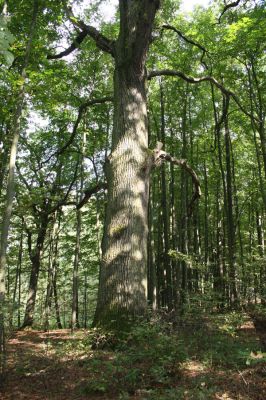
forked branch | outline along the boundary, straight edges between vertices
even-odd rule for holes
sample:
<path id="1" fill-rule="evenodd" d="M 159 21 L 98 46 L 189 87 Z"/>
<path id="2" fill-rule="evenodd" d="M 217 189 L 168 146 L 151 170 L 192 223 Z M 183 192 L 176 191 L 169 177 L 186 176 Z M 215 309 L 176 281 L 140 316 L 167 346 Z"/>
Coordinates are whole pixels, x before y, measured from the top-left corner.
<path id="1" fill-rule="evenodd" d="M 68 16 L 73 25 L 78 28 L 82 31 L 87 33 L 95 42 L 98 48 L 112 55 L 114 55 L 114 42 L 108 38 L 103 35 L 102 33 L 92 26 L 90 25 L 85 24 L 84 21 L 80 20 L 74 15 L 72 10 L 71 7 L 67 7 L 66 10 Z"/>

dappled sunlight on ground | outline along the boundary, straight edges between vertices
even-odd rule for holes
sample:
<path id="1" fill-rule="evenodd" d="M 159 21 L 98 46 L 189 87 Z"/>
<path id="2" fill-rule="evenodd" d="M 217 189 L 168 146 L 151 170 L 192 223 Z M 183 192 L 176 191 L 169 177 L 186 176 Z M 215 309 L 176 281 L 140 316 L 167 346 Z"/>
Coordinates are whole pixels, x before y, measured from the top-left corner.
<path id="1" fill-rule="evenodd" d="M 76 389 L 82 382 L 88 379 L 88 373 L 75 361 L 75 355 L 70 350 L 67 355 L 65 347 L 60 352 L 60 345 L 71 342 L 77 342 L 84 336 L 84 332 L 80 331 L 72 335 L 70 330 L 61 330 L 49 332 L 35 331 L 20 331 L 9 341 L 8 348 L 8 375 L 6 387 L 4 392 L 0 398 L 2 400 L 68 400 L 82 400 L 88 398 L 80 394 Z"/>
<path id="2" fill-rule="evenodd" d="M 8 344 L 8 377 L 4 393 L 0 394 L 0 400 L 99 400 L 129 399 L 142 400 L 266 400 L 266 365 L 265 356 L 256 347 L 258 340 L 254 326 L 251 321 L 245 321 L 237 330 L 235 335 L 221 333 L 212 326 L 212 331 L 208 329 L 202 333 L 187 331 L 187 343 L 184 339 L 184 347 L 188 353 L 187 358 L 177 366 L 169 370 L 169 379 L 159 381 L 161 370 L 157 372 L 158 380 L 148 380 L 149 372 L 143 367 L 150 364 L 144 357 L 139 359 L 134 365 L 119 364 L 119 353 L 112 350 L 91 350 L 87 342 L 83 340 L 87 335 L 87 331 L 78 330 L 73 335 L 70 330 L 65 329 L 46 332 L 29 330 L 16 332 Z M 123 381 L 123 375 L 127 374 L 128 379 L 134 379 L 134 373 L 139 369 L 142 373 L 138 387 L 132 392 L 126 393 L 131 383 L 126 379 L 123 389 L 127 397 L 121 397 L 121 387 L 117 390 L 115 378 L 120 386 Z M 104 392 L 100 392 L 102 383 L 107 380 L 112 381 Z M 245 357 L 242 362 L 238 357 L 241 350 L 245 350 Z M 96 388 L 98 393 L 88 392 L 88 388 Z M 218 340 L 226 340 L 219 346 L 215 347 Z M 215 350 L 222 353 L 216 358 L 215 359 Z M 209 350 L 212 356 L 205 357 Z M 126 355 L 130 347 L 124 351 Z M 130 360 L 135 357 L 133 352 Z M 235 353 L 230 355 L 230 350 Z M 238 347 L 234 347 L 237 341 Z M 234 356 L 236 360 L 234 365 Z"/>

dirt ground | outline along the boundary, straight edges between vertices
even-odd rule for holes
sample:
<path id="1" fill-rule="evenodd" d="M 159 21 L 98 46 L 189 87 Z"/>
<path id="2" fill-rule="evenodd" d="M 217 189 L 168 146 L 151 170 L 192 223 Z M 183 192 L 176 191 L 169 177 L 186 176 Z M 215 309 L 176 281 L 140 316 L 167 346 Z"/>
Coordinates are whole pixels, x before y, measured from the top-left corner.
<path id="1" fill-rule="evenodd" d="M 72 335 L 69 330 L 55 330 L 50 332 L 36 331 L 19 331 L 8 341 L 8 356 L 7 379 L 4 390 L 0 395 L 1 400 L 85 400 L 121 399 L 118 395 L 114 396 L 101 394 L 97 395 L 84 394 L 81 387 L 93 377 L 88 369 L 84 368 L 83 358 L 89 358 L 89 352 L 73 356 L 71 352 L 67 353 L 67 346 L 79 341 L 84 337 L 84 332 L 80 331 Z M 192 360 L 184 363 L 181 376 L 177 378 L 176 386 L 187 388 L 183 393 L 182 397 L 176 397 L 177 400 L 181 399 L 204 400 L 208 398 L 219 400 L 266 400 L 266 363 L 259 363 L 240 371 L 226 371 L 213 368 L 207 368 L 197 361 Z M 250 337 L 256 335 L 254 327 L 252 323 L 243 325 L 241 334 L 248 341 Z M 210 397 L 204 397 L 206 385 L 210 385 L 216 389 Z M 191 390 L 196 384 L 202 387 L 202 396 L 199 390 L 194 398 Z M 145 394 L 138 393 L 129 399 L 146 399 Z"/>
<path id="2" fill-rule="evenodd" d="M 35 331 L 18 331 L 13 338 L 9 340 L 8 347 L 8 362 L 7 381 L 3 392 L 0 396 L 0 400 L 81 400 L 89 398 L 79 393 L 80 386 L 84 380 L 89 379 L 85 369 L 79 366 L 76 361 L 63 354 L 59 358 L 54 349 L 58 343 L 69 342 L 75 340 L 79 340 L 78 335 L 72 336 L 70 330 L 56 330 L 51 332 Z"/>

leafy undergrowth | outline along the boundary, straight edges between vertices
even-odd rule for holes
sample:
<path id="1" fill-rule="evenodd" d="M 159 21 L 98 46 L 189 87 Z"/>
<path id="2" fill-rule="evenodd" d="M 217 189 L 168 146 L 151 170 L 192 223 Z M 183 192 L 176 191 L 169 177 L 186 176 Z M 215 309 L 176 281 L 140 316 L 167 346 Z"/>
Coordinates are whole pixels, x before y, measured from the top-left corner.
<path id="1" fill-rule="evenodd" d="M 72 332 L 65 330 L 48 332 L 34 331 L 18 332 L 9 342 L 8 380 L 1 400 L 22 399 L 45 400 L 70 399 L 74 400 L 93 399 L 141 399 L 166 400 L 170 399 L 199 400 L 211 399 L 238 400 L 266 400 L 266 354 L 261 351 L 261 345 L 251 320 L 248 316 L 236 312 L 228 314 L 211 316 L 189 316 L 179 321 L 167 321 L 161 317 L 149 323 L 143 322 L 136 325 L 130 334 L 126 333 L 112 334 L 97 330 Z"/>

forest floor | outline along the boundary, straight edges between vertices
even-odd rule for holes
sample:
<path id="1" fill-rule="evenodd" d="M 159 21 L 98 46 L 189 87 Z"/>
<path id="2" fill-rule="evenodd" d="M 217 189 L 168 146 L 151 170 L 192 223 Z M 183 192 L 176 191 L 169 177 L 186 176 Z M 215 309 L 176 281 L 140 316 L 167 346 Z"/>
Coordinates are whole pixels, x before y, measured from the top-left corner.
<path id="1" fill-rule="evenodd" d="M 191 332 L 191 327 L 187 327 L 188 332 L 184 335 L 178 334 L 179 346 L 184 347 L 186 351 L 177 367 L 173 368 L 172 358 L 171 370 L 167 364 L 167 374 L 165 374 L 166 363 L 170 360 L 170 355 L 159 365 L 152 365 L 154 360 L 147 361 L 150 357 L 150 347 L 142 343 L 144 354 L 142 359 L 131 352 L 121 358 L 115 350 L 98 349 L 94 350 L 89 349 L 86 340 L 87 331 L 78 330 L 73 335 L 70 330 L 54 330 L 49 332 L 29 330 L 15 332 L 8 342 L 8 363 L 7 380 L 4 390 L 0 395 L 0 400 L 64 400 L 143 399 L 166 400 L 170 399 L 199 400 L 213 399 L 220 400 L 266 400 L 266 354 L 259 351 L 259 340 L 251 320 L 247 319 L 236 329 L 230 330 L 230 324 L 226 325 L 224 317 L 219 332 L 197 331 Z M 157 364 L 159 359 L 155 359 L 154 364 Z"/>

